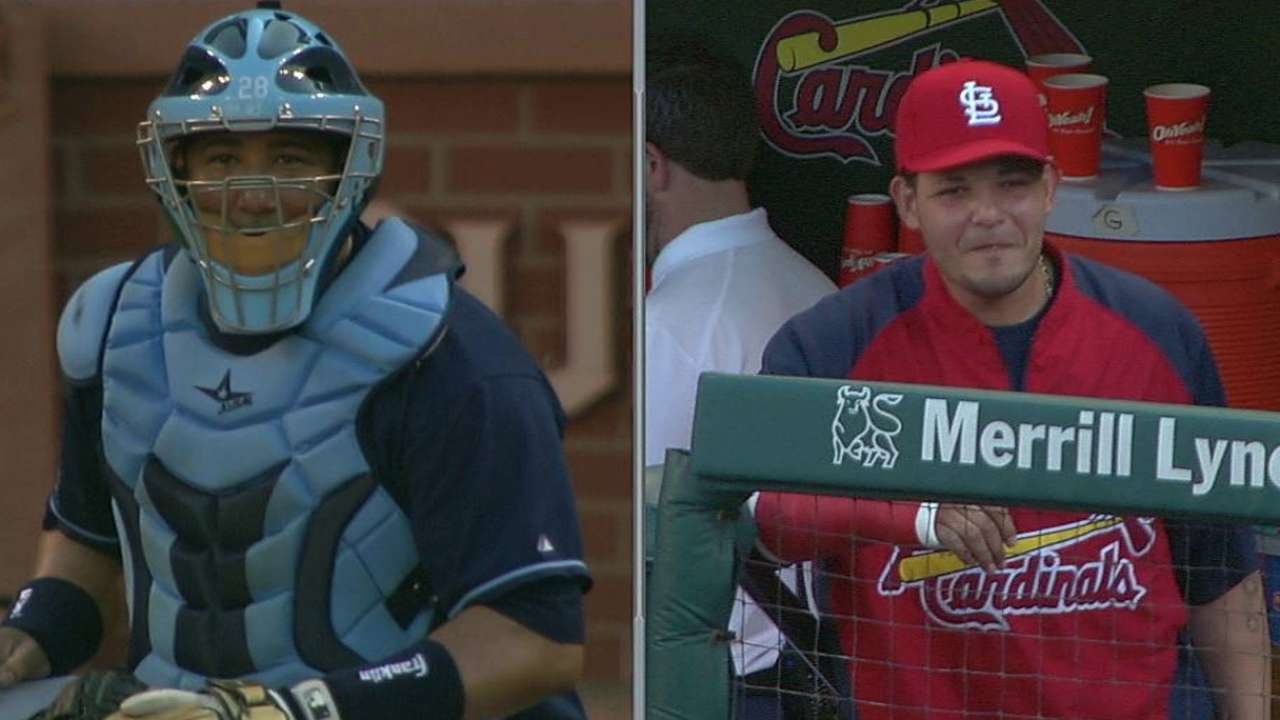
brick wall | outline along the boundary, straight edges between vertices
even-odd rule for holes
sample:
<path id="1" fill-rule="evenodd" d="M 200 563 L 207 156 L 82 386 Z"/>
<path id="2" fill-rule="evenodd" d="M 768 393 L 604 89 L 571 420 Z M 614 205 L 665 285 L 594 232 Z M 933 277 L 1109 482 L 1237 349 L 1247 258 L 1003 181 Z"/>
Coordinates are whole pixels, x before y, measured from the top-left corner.
<path id="1" fill-rule="evenodd" d="M 5 340 L 5 351 L 0 353 L 0 460 L 4 469 L 3 496 L 5 508 L 0 529 L 0 604 L 30 577 L 42 509 L 55 462 L 55 399 L 49 391 L 56 378 L 53 344 L 53 314 L 48 305 L 52 290 L 48 185 L 51 180 L 48 153 L 49 128 L 46 107 L 48 96 L 44 81 L 46 69 L 41 59 L 44 51 L 41 17 L 30 8 L 11 6 L 0 0 L 0 127 L 0 221 L 9 233 L 0 250 L 0 335 Z"/>
<path id="2" fill-rule="evenodd" d="M 630 678 L 631 554 L 631 428 L 630 137 L 631 99 L 629 78 L 438 79 L 406 77 L 365 77 L 371 89 L 387 102 L 390 134 L 386 171 L 380 195 L 423 223 L 442 226 L 459 219 L 500 219 L 510 221 L 512 233 L 506 244 L 504 316 L 544 368 L 556 367 L 565 357 L 564 239 L 558 230 L 563 221 L 577 219 L 616 220 L 620 230 L 616 238 L 616 387 L 605 397 L 571 418 L 566 446 L 596 585 L 587 600 L 588 625 L 587 680 L 614 684 Z M 133 146 L 134 128 L 161 79 L 54 78 L 52 90 L 52 138 L 55 186 L 54 241 L 58 307 L 84 278 L 112 262 L 126 259 L 164 239 L 163 220 L 142 183 L 137 153 Z"/>

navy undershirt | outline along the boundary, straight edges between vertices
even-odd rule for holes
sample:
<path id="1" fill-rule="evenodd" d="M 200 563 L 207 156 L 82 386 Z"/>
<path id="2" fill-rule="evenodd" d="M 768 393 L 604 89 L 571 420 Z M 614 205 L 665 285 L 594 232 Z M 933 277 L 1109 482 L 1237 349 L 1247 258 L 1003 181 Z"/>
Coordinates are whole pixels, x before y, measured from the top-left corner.
<path id="1" fill-rule="evenodd" d="M 1041 320 L 1053 303 L 1053 299 L 1057 296 L 1059 275 L 1055 268 L 1052 278 L 1052 287 L 1049 297 L 1042 307 L 1028 320 L 1010 326 L 989 326 L 1009 374 L 1011 389 L 1022 392 L 1025 388 L 1026 366 L 1033 338 Z M 1047 261 L 1043 257 L 1041 262 Z"/>
<path id="2" fill-rule="evenodd" d="M 1016 391 L 1025 390 L 1025 371 L 1032 340 L 1040 322 L 1049 304 L 1047 303 L 1045 307 L 1030 319 L 1014 325 L 990 328 L 1009 374 L 1011 388 Z"/>

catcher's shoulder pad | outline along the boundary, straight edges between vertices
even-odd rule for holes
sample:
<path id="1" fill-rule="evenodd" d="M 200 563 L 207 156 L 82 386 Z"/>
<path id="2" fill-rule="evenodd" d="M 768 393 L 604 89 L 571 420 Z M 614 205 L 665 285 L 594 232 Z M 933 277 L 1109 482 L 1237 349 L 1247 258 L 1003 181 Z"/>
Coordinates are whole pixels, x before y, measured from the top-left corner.
<path id="1" fill-rule="evenodd" d="M 61 370 L 69 382 L 80 383 L 91 381 L 98 375 L 102 347 L 121 286 L 134 263 L 124 262 L 100 271 L 83 283 L 72 296 L 63 310 L 57 329 L 57 348 Z"/>

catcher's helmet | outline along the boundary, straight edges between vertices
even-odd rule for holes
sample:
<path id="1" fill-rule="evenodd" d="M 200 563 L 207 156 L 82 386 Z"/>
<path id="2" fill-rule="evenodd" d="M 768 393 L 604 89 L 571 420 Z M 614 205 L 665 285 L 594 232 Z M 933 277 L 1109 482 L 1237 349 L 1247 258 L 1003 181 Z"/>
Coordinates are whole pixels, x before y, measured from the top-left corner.
<path id="1" fill-rule="evenodd" d="M 302 17 L 267 5 L 216 20 L 192 39 L 165 91 L 152 102 L 137 134 L 148 185 L 157 194 L 184 248 L 200 267 L 212 319 L 224 332 L 265 333 L 287 329 L 306 321 L 316 300 L 319 279 L 368 201 L 382 169 L 385 132 L 383 104 L 366 90 L 343 52 L 325 31 Z M 183 140 L 210 133 L 249 133 L 275 130 L 303 130 L 331 135 L 345 144 L 341 168 L 330 175 L 281 178 L 270 175 L 234 175 L 213 180 L 191 179 L 175 167 L 173 152 Z M 210 256 L 209 239 L 268 235 L 282 232 L 306 233 L 299 253 L 281 259 L 269 272 L 248 273 Z M 227 220 L 228 195 L 248 191 L 264 193 L 279 200 L 283 192 L 312 198 L 307 211 L 298 218 L 286 218 L 277 210 L 276 222 L 245 227 Z M 202 207 L 222 205 L 221 218 L 195 208 L 195 197 L 203 198 Z"/>

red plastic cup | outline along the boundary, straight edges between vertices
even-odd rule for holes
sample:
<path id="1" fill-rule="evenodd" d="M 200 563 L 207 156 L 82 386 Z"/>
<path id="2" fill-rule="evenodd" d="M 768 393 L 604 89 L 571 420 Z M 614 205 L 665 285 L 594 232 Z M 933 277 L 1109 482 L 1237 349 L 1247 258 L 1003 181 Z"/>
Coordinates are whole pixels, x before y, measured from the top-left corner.
<path id="1" fill-rule="evenodd" d="M 1025 63 L 1026 71 L 1028 75 L 1036 85 L 1040 92 L 1041 105 L 1046 106 L 1047 98 L 1043 84 L 1048 78 L 1058 75 L 1072 73 L 1085 73 L 1091 66 L 1092 58 L 1087 55 L 1075 53 L 1049 53 L 1035 55 L 1028 57 Z"/>
<path id="2" fill-rule="evenodd" d="M 1163 190 L 1188 190 L 1199 186 L 1210 89 L 1202 85 L 1186 83 L 1167 83 L 1148 87 L 1144 91 L 1146 102 L 1149 141 L 1156 188 Z"/>
<path id="3" fill-rule="evenodd" d="M 891 197 L 885 194 L 866 193 L 853 195 L 848 198 L 846 209 L 844 247 L 856 247 L 873 252 L 892 251 L 895 246 L 896 218 L 895 206 Z"/>
<path id="4" fill-rule="evenodd" d="M 1072 73 L 1054 76 L 1044 81 L 1044 88 L 1047 95 L 1050 151 L 1065 180 L 1091 179 L 1099 174 L 1102 133 L 1105 122 L 1105 109 L 1107 78 L 1096 74 Z"/>
<path id="5" fill-rule="evenodd" d="M 845 286 L 854 279 L 855 269 L 861 266 L 861 259 L 894 250 L 896 243 L 896 213 L 892 199 L 886 194 L 856 194 L 849 197 L 846 208 L 845 229 L 840 272 L 840 287 Z"/>

